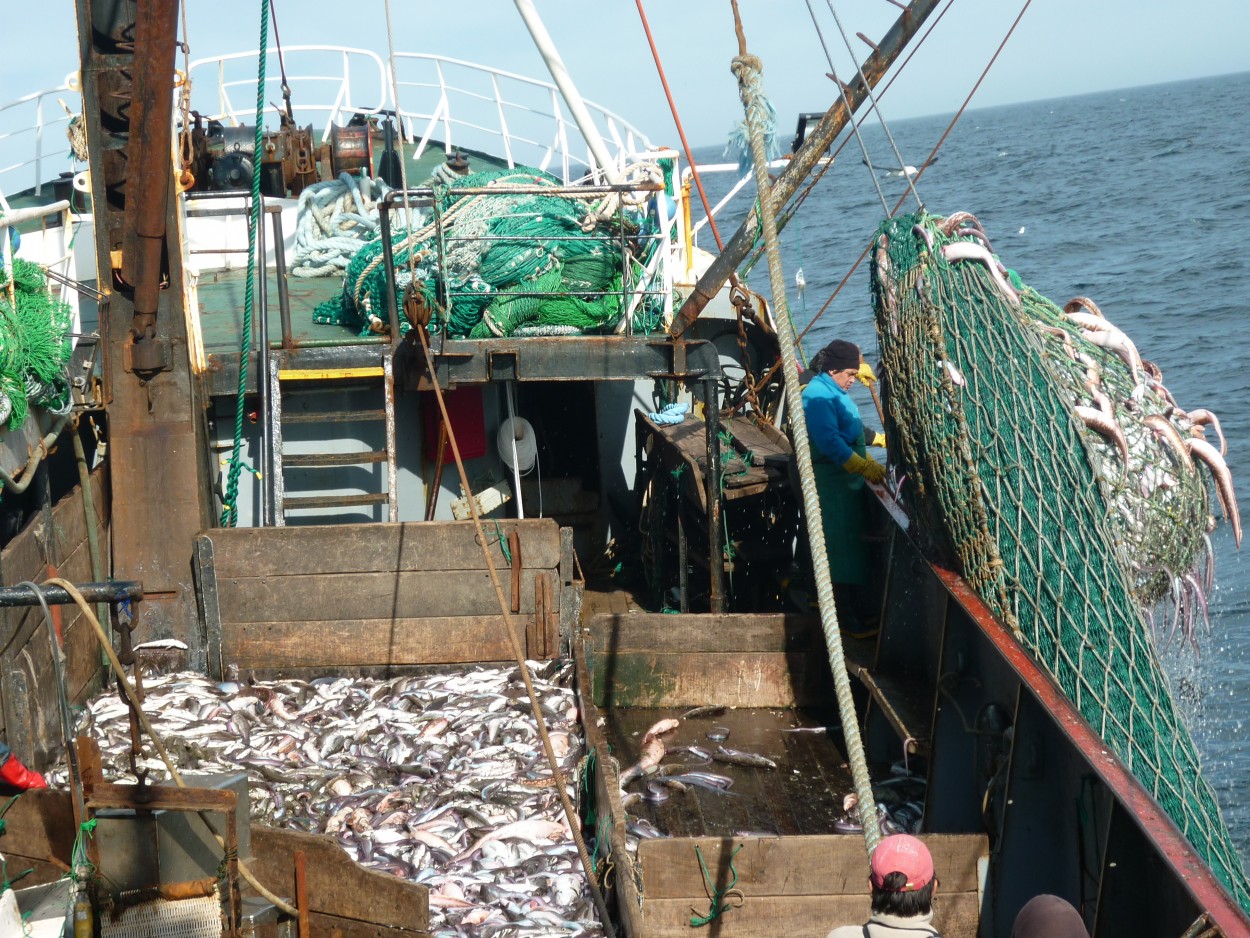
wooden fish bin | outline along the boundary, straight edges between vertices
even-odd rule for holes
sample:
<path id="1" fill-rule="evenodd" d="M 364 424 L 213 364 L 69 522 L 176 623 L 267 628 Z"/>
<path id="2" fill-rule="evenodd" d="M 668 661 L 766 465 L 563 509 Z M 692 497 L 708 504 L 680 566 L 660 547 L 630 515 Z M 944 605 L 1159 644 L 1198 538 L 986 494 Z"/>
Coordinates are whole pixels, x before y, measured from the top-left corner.
<path id="1" fill-rule="evenodd" d="M 728 938 L 769 935 L 821 937 L 836 925 L 865 922 L 870 912 L 867 857 L 861 833 L 836 833 L 834 822 L 845 817 L 842 797 L 852 790 L 820 624 L 811 617 L 788 615 L 667 615 L 632 612 L 588 616 L 575 648 L 586 733 L 597 763 L 588 812 L 601 868 L 611 865 L 610 892 L 626 933 L 643 938 L 701 934 L 695 924 L 710 915 L 715 895 L 722 910 L 706 933 Z M 621 771 L 636 762 L 647 727 L 701 706 L 725 706 L 725 713 L 685 719 L 664 738 L 669 751 L 660 766 L 694 761 L 682 748 L 694 744 L 713 751 L 720 745 L 769 757 L 776 769 L 714 763 L 689 767 L 733 778 L 728 792 L 690 786 L 657 804 L 643 801 L 622 809 Z M 976 938 L 989 845 L 984 833 L 921 835 L 932 853 L 939 882 L 933 926 L 948 938 Z M 648 820 L 668 836 L 640 839 L 635 856 L 625 845 L 633 817 Z M 628 792 L 646 791 L 647 779 L 627 783 Z"/>
<path id="2" fill-rule="evenodd" d="M 244 671 L 293 676 L 513 660 L 513 654 L 473 522 L 418 523 L 214 529 L 197 537 L 195 563 L 198 596 L 207 635 L 205 669 L 216 676 L 231 662 Z M 569 635 L 577 615 L 581 579 L 575 574 L 571 531 L 549 519 L 486 520 L 485 528 L 503 593 L 530 660 L 557 656 L 560 634 Z"/>

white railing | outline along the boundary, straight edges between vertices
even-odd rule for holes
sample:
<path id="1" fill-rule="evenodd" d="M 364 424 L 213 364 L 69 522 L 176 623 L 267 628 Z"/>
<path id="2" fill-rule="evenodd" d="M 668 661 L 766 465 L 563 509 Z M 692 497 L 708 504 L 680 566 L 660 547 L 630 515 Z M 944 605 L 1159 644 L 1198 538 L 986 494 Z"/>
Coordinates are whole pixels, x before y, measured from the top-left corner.
<path id="1" fill-rule="evenodd" d="M 53 177 L 63 171 L 71 171 L 75 168 L 66 131 L 70 118 L 65 107 L 77 114 L 81 109 L 80 94 L 67 83 L 54 88 L 29 94 L 0 106 L 0 199 L 33 188 L 38 196 L 45 195 L 44 189 Z"/>
<path id="2" fill-rule="evenodd" d="M 461 60 L 416 53 L 396 53 L 396 91 L 398 107 L 406 132 L 419 141 L 419 152 L 435 138 L 448 148 L 458 147 L 484 152 L 508 161 L 508 165 L 527 164 L 552 173 L 568 183 L 584 176 L 591 165 L 588 144 L 567 112 L 555 84 Z M 652 145 L 642 133 L 618 115 L 589 101 L 585 104 L 618 166 Z"/>
<path id="3" fill-rule="evenodd" d="M 435 140 L 447 149 L 458 148 L 488 154 L 509 163 L 536 166 L 570 182 L 583 177 L 591 165 L 588 145 L 568 114 L 554 84 L 461 60 L 419 53 L 397 53 L 395 83 L 392 89 L 387 65 L 380 56 L 366 50 L 327 46 L 290 46 L 281 52 L 298 124 L 311 123 L 327 135 L 330 124 L 345 124 L 353 115 L 389 111 L 397 114 L 407 138 L 418 142 L 418 155 Z M 234 125 L 255 122 L 257 55 L 256 51 L 196 60 L 191 65 L 192 107 L 206 117 Z M 588 110 L 618 165 L 651 146 L 645 135 L 615 113 L 587 101 Z M 281 76 L 276 48 L 267 52 L 266 113 L 276 116 L 281 106 Z"/>
<path id="4" fill-rule="evenodd" d="M 389 107 L 387 70 L 380 56 L 368 50 L 326 45 L 302 45 L 282 48 L 282 63 L 285 67 L 297 123 L 321 127 L 327 140 L 330 124 L 344 125 L 356 113 L 373 113 Z M 218 120 L 229 126 L 255 123 L 258 52 L 250 51 L 193 60 L 190 65 L 191 106 L 207 119 Z M 269 115 L 283 113 L 282 76 L 277 48 L 270 48 L 266 54 L 265 99 Z"/>

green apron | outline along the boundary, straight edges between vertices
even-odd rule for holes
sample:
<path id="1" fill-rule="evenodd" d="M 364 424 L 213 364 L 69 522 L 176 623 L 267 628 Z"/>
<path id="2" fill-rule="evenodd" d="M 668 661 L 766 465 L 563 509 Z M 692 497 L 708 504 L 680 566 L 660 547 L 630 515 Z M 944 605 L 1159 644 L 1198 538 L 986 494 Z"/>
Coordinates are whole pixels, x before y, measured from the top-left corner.
<path id="1" fill-rule="evenodd" d="M 829 461 L 819 458 L 813 461 L 814 476 L 821 506 L 821 516 L 831 581 L 835 583 L 861 585 L 866 584 L 868 576 L 866 551 L 863 541 L 863 514 L 862 491 L 866 479 Z M 862 434 L 852 448 L 861 456 L 867 452 Z"/>

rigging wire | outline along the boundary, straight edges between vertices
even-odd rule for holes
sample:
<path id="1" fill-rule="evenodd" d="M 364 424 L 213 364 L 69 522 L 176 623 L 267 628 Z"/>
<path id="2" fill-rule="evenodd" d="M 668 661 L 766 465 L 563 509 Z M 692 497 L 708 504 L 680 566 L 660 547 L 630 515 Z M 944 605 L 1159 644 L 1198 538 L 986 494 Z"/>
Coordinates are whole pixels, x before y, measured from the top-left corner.
<path id="1" fill-rule="evenodd" d="M 822 163 L 804 188 L 792 198 L 789 205 L 778 219 L 779 231 L 784 229 L 824 176 L 835 163 L 837 158 L 849 142 L 849 138 L 844 138 L 832 152 L 830 158 Z M 934 18 L 923 35 L 915 42 L 894 73 L 884 84 L 878 97 L 883 97 L 898 76 L 906 67 L 953 5 L 955 0 L 951 0 Z M 762 254 L 762 248 L 757 250 L 756 256 L 744 266 L 744 270 L 750 270 Z M 869 112 L 865 112 L 856 123 L 860 125 L 868 119 Z M 854 121 L 856 116 L 852 113 L 849 119 Z"/>
<path id="2" fill-rule="evenodd" d="M 830 69 L 829 76 L 838 88 L 843 103 L 849 112 L 853 111 L 844 85 L 837 77 L 832 57 L 813 9 L 811 0 L 804 0 Z M 888 214 L 889 210 L 886 198 L 876 174 L 872 169 L 867 148 L 859 131 L 859 124 L 852 118 L 850 125 L 853 134 L 860 147 L 865 163 L 869 168 L 883 210 Z M 874 111 L 876 108 L 876 100 L 872 101 Z"/>
<path id="3" fill-rule="evenodd" d="M 1030 6 L 1033 0 L 1025 0 L 1015 19 L 966 97 L 915 176 L 915 181 L 919 181 L 928 165 L 938 153 L 958 122 L 962 117 L 976 93 Z M 868 255 L 872 246 L 870 241 L 820 309 L 798 336 L 800 341 L 820 319 L 860 265 Z M 900 197 L 894 208 L 894 212 L 898 211 L 907 196 Z"/>
<path id="4" fill-rule="evenodd" d="M 1031 4 L 1032 0 L 1024 0 L 1022 8 L 961 105 L 916 175 L 917 181 L 939 151 L 967 108 L 977 91 Z M 871 240 L 833 290 L 827 300 L 795 338 L 799 344 L 821 318 L 871 251 L 872 245 Z M 785 223 L 790 220 L 835 160 L 831 159 L 821 167 L 804 191 L 797 196 L 784 217 Z M 895 76 L 905 68 L 908 62 L 953 4 L 953 0 L 943 10 L 913 50 L 904 60 Z M 772 380 L 782 363 L 776 362 L 767 370 L 760 380 L 760 386 Z M 834 159 L 848 141 L 844 141 L 833 153 Z M 893 76 L 882 90 L 882 97 L 893 81 Z M 895 212 L 903 204 L 904 195 L 895 206 Z"/>
<path id="5" fill-rule="evenodd" d="M 646 16 L 642 0 L 635 0 L 640 17 L 672 115 L 708 220 L 709 225 L 719 250 L 724 250 L 724 243 L 716 224 L 704 187 L 673 98 L 669 86 Z"/>
<path id="6" fill-rule="evenodd" d="M 923 203 L 914 185 L 912 176 L 907 172 L 907 168 L 871 87 L 854 52 L 850 41 L 833 4 L 833 0 L 825 0 L 842 36 L 848 52 L 860 79 L 864 84 L 871 107 L 870 113 L 875 112 L 899 164 L 901 173 L 906 181 L 908 188 L 916 199 L 918 207 L 923 211 Z M 868 167 L 872 172 L 873 166 L 865 154 Z M 838 85 L 845 97 L 845 90 L 839 81 Z M 892 217 L 894 213 L 887 211 L 887 216 Z M 899 210 L 897 205 L 894 211 Z"/>

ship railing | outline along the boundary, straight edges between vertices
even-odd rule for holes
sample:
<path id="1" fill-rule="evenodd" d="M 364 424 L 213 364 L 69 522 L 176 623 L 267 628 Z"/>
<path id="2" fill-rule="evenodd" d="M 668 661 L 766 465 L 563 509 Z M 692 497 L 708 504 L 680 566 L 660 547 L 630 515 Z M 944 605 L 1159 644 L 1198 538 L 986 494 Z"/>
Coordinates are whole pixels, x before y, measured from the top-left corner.
<path id="1" fill-rule="evenodd" d="M 554 84 L 459 59 L 416 53 L 395 53 L 396 73 L 393 87 L 386 62 L 372 51 L 329 45 L 284 46 L 282 52 L 296 122 L 320 128 L 324 143 L 333 124 L 344 125 L 356 114 L 397 113 L 405 138 L 416 142 L 416 158 L 437 141 L 448 153 L 457 148 L 502 159 L 509 166 L 536 166 L 570 183 L 588 175 L 594 166 L 588 144 L 568 113 Z M 235 126 L 255 121 L 257 52 L 251 51 L 195 60 L 190 65 L 192 107 L 208 119 Z M 616 165 L 624 166 L 633 155 L 652 148 L 646 136 L 622 117 L 592 102 L 584 102 Z M 266 74 L 267 114 L 277 116 L 282 92 L 280 74 Z M 277 48 L 268 50 L 268 61 L 277 62 Z"/>
<path id="2" fill-rule="evenodd" d="M 594 167 L 587 142 L 567 112 L 555 84 L 462 60 L 420 53 L 396 53 L 396 85 L 406 134 L 418 140 L 417 156 L 436 138 L 450 152 L 457 147 L 480 151 L 504 159 L 508 166 L 531 165 L 557 176 L 567 184 L 588 175 Z M 641 151 L 652 149 L 644 134 L 614 112 L 591 102 L 584 102 L 616 165 L 621 167 Z M 433 107 L 409 106 L 414 102 L 434 102 Z"/>
<path id="3" fill-rule="evenodd" d="M 0 105 L 0 207 L 5 206 L 4 197 L 33 188 L 34 196 L 51 198 L 49 180 L 56 173 L 75 170 L 75 165 L 67 136 L 67 130 L 71 119 L 69 111 L 81 111 L 79 90 L 68 81 L 56 87 L 32 93 Z"/>
<path id="4" fill-rule="evenodd" d="M 322 142 L 328 139 L 331 125 L 344 125 L 356 114 L 369 114 L 387 110 L 390 99 L 386 65 L 378 55 L 368 50 L 329 45 L 297 45 L 281 49 L 297 123 L 311 123 L 323 130 Z M 233 126 L 255 124 L 258 53 L 254 50 L 194 60 L 189 67 L 192 107 L 207 119 Z M 282 100 L 282 79 L 280 71 L 268 68 L 265 79 L 265 99 L 271 103 L 267 113 L 280 116 L 282 109 L 273 102 Z M 266 52 L 267 62 L 277 64 L 279 53 L 275 47 Z"/>

